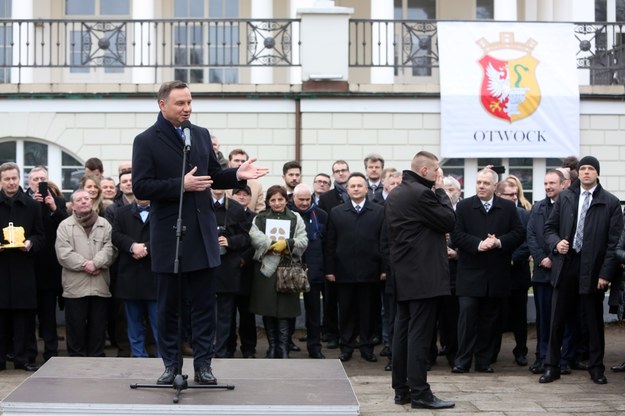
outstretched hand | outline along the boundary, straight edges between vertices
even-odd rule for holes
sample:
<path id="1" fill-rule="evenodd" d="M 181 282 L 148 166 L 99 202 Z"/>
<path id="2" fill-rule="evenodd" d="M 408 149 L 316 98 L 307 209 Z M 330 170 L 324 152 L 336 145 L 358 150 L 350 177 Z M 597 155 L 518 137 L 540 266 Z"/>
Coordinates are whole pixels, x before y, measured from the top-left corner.
<path id="1" fill-rule="evenodd" d="M 242 180 L 251 179 L 255 179 L 266 175 L 269 173 L 269 169 L 265 167 L 257 167 L 252 164 L 258 159 L 254 158 L 250 158 L 239 167 L 237 171 L 237 179 Z"/>

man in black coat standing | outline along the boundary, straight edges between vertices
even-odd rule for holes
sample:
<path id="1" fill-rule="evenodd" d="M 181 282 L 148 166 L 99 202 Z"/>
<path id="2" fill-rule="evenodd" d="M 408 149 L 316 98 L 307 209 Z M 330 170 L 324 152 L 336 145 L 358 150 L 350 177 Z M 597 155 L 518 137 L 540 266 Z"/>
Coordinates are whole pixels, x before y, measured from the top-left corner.
<path id="1" fill-rule="evenodd" d="M 9 162 L 0 165 L 0 271 L 0 333 L 0 371 L 6 369 L 5 357 L 7 345 L 12 342 L 15 368 L 30 371 L 36 371 L 38 367 L 34 363 L 36 351 L 31 351 L 30 347 L 35 335 L 35 313 L 37 306 L 37 291 L 34 261 L 34 257 L 43 247 L 45 243 L 44 230 L 41 217 L 41 205 L 24 192 L 20 186 L 20 171 L 17 164 Z M 10 243 L 2 231 L 10 225 L 23 228 L 24 241 L 15 241 L 15 246 Z"/>
<path id="2" fill-rule="evenodd" d="M 158 334 L 159 348 L 166 369 L 156 383 L 172 384 L 178 370 L 178 277 L 174 272 L 176 248 L 176 225 L 181 185 L 184 189 L 182 205 L 182 224 L 186 229 L 183 242 L 187 250 L 183 250 L 180 264 L 183 288 L 188 285 L 192 294 L 192 323 L 195 381 L 200 384 L 216 384 L 217 380 L 212 373 L 211 362 L 213 353 L 215 294 L 215 282 L 214 269 L 220 265 L 219 246 L 217 240 L 217 228 L 210 191 L 211 186 L 220 189 L 230 189 L 246 185 L 244 180 L 261 177 L 267 173 L 267 169 L 255 167 L 253 163 L 256 159 L 252 158 L 236 169 L 222 169 L 213 150 L 208 129 L 191 125 L 190 132 L 193 140 L 184 169 L 185 175 L 181 177 L 183 154 L 185 146 L 180 124 L 190 119 L 192 96 L 187 84 L 179 80 L 163 83 L 158 94 L 158 103 L 160 110 L 156 123 L 135 138 L 133 145 L 133 191 L 137 198 L 151 201 L 152 211 L 150 230 L 152 249 L 152 270 L 157 274 Z"/>
<path id="3" fill-rule="evenodd" d="M 502 301 L 510 295 L 512 252 L 525 240 L 525 231 L 517 213 L 515 204 L 494 195 L 498 178 L 496 173 L 489 168 L 485 168 L 478 173 L 476 183 L 477 195 L 458 202 L 456 209 L 456 224 L 451 236 L 452 243 L 458 248 L 458 263 L 456 285 L 456 292 L 459 302 L 458 333 L 458 350 L 452 371 L 454 373 L 468 372 L 475 354 L 475 368 L 477 372 L 492 373 L 491 363 L 496 353 L 500 330 L 500 313 Z"/>
<path id="4" fill-rule="evenodd" d="M 339 309 L 340 360 L 345 362 L 351 359 L 354 349 L 358 347 L 362 358 L 371 363 L 378 360 L 373 351 L 373 333 L 375 317 L 379 315 L 378 287 L 379 281 L 386 279 L 387 248 L 385 239 L 384 218 L 384 208 L 366 199 L 368 190 L 366 177 L 360 173 L 352 173 L 347 182 L 347 190 L 351 200 L 332 209 L 329 216 L 327 237 L 324 252 L 324 266 L 326 279 L 336 283 Z"/>
<path id="5" fill-rule="evenodd" d="M 436 329 L 436 319 L 439 302 L 442 296 L 450 295 L 449 270 L 447 255 L 446 234 L 454 228 L 455 214 L 444 188 L 437 156 L 422 150 L 412 160 L 411 169 L 403 172 L 402 183 L 387 196 L 385 212 L 388 229 L 389 249 L 393 272 L 397 310 L 394 332 L 392 360 L 392 379 L 396 404 L 406 404 L 410 402 L 412 407 L 437 409 L 455 407 L 453 402 L 440 400 L 433 394 L 427 381 L 427 364 L 431 341 Z"/>
<path id="6" fill-rule="evenodd" d="M 306 184 L 300 184 L 295 187 L 293 194 L 293 211 L 299 213 L 305 223 L 308 239 L 308 245 L 301 258 L 308 268 L 308 278 L 311 288 L 309 292 L 304 293 L 304 297 L 307 349 L 310 358 L 319 359 L 326 358 L 321 351 L 321 295 L 324 283 L 323 254 L 323 241 L 325 237 L 328 217 L 327 213 L 312 203 L 312 189 Z"/>
<path id="7" fill-rule="evenodd" d="M 604 295 L 616 270 L 618 263 L 615 252 L 623 226 L 623 217 L 618 198 L 604 189 L 599 182 L 600 166 L 599 161 L 590 155 L 579 160 L 578 171 L 578 180 L 569 188 L 561 193 L 545 226 L 545 245 L 554 254 L 551 277 L 554 288 L 550 334 L 544 374 L 539 378 L 539 383 L 548 383 L 560 378 L 560 351 L 565 324 L 567 317 L 576 314 L 576 306 L 580 306 L 589 336 L 589 352 L 588 371 L 593 382 L 597 384 L 607 384 L 603 360 L 605 346 L 603 312 L 603 303 Z"/>

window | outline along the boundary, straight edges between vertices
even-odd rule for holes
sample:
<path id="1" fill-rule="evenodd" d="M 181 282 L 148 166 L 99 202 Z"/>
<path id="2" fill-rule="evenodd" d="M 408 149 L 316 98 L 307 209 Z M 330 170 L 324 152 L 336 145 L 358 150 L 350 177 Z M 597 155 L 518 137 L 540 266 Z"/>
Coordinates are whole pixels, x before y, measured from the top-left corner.
<path id="1" fill-rule="evenodd" d="M 65 0 L 65 14 L 70 17 L 79 16 L 89 18 L 98 19 L 98 21 L 87 21 L 80 25 L 72 25 L 68 27 L 68 34 L 70 41 L 69 55 L 70 67 L 70 73 L 90 73 L 90 66 L 94 64 L 104 68 L 103 73 L 108 74 L 124 73 L 123 65 L 127 61 L 126 57 L 127 49 L 126 44 L 127 40 L 126 25 L 122 23 L 112 23 L 100 19 L 105 18 L 118 19 L 122 17 L 130 17 L 130 0 Z"/>
<path id="2" fill-rule="evenodd" d="M 625 0 L 595 0 L 595 22 L 606 22 L 610 21 L 623 22 L 625 21 Z"/>
<path id="3" fill-rule="evenodd" d="M 476 0 L 476 19 L 481 20 L 494 20 L 494 0 Z"/>
<path id="4" fill-rule="evenodd" d="M 229 84 L 239 82 L 239 71 L 235 68 L 223 67 L 228 64 L 239 65 L 239 24 L 235 21 L 221 20 L 212 22 L 193 24 L 185 22 L 177 24 L 174 30 L 175 44 L 175 78 L 188 82 L 197 83 L 203 82 Z M 174 0 L 174 17 L 179 18 L 203 18 L 236 19 L 239 15 L 238 1 L 228 0 Z M 212 63 L 219 66 L 206 68 L 196 66 Z"/>
<path id="5" fill-rule="evenodd" d="M 55 145 L 29 140 L 14 140 L 8 141 L 0 142 L 0 164 L 6 162 L 14 162 L 18 164 L 22 172 L 22 186 L 25 190 L 28 185 L 28 174 L 32 168 L 38 165 L 42 165 L 47 167 L 49 172 L 49 180 L 57 184 L 62 191 L 67 200 L 70 194 L 78 187 L 80 179 L 84 173 L 84 164 L 59 147 Z"/>
<path id="6" fill-rule="evenodd" d="M 395 34 L 395 45 L 397 45 L 395 51 L 395 61 L 401 65 L 411 62 L 412 66 L 410 69 L 413 76 L 432 76 L 432 61 L 431 54 L 433 34 L 428 31 L 423 29 L 421 24 L 417 24 L 407 22 L 396 26 L 398 28 Z M 394 19 L 399 20 L 436 20 L 436 0 L 394 0 Z M 395 75 L 398 75 L 399 68 L 396 68 Z M 404 52 L 409 50 L 409 55 Z"/>
<path id="7" fill-rule="evenodd" d="M 8 24 L 0 26 L 0 67 L 5 68 L 0 70 L 0 83 L 11 83 L 10 74 L 10 70 L 8 67 L 12 65 L 12 56 L 13 54 L 11 45 L 13 44 L 13 27 L 11 24 Z M 0 0 L 0 18 L 11 18 L 11 0 Z"/>

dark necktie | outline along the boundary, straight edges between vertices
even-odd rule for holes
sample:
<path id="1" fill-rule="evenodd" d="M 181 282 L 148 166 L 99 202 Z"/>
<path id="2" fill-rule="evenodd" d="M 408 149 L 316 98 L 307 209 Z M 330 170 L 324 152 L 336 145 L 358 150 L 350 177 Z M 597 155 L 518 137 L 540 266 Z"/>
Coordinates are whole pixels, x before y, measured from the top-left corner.
<path id="1" fill-rule="evenodd" d="M 487 202 L 483 204 L 484 208 L 486 212 L 489 212 L 491 205 L 489 202 Z"/>
<path id="2" fill-rule="evenodd" d="M 590 191 L 583 191 L 584 198 L 576 229 L 573 245 L 573 249 L 577 252 L 581 251 L 583 243 L 584 226 L 586 214 L 590 204 Z"/>
<path id="3" fill-rule="evenodd" d="M 176 127 L 177 134 L 178 132 L 179 137 L 184 144 L 185 139 L 184 136 L 182 129 L 178 127 L 177 129 Z"/>
<path id="4" fill-rule="evenodd" d="M 355 209 L 358 214 L 361 210 L 361 206 L 360 205 L 356 205 L 355 208 Z"/>

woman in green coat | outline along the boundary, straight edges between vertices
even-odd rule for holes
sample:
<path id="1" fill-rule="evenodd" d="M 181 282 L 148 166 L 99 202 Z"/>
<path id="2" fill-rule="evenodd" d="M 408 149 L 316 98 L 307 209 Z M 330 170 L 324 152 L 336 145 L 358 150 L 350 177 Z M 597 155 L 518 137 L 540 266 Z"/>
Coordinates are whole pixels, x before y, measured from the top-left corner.
<path id="1" fill-rule="evenodd" d="M 288 358 L 289 318 L 296 318 L 300 313 L 299 293 L 276 293 L 276 272 L 282 256 L 289 256 L 300 257 L 307 247 L 308 240 L 304 223 L 300 215 L 287 208 L 287 193 L 284 187 L 275 185 L 268 189 L 266 196 L 266 204 L 267 208 L 257 215 L 250 230 L 251 244 L 255 251 L 254 256 L 255 264 L 250 303 L 250 312 L 262 315 L 269 346 L 266 358 Z"/>

